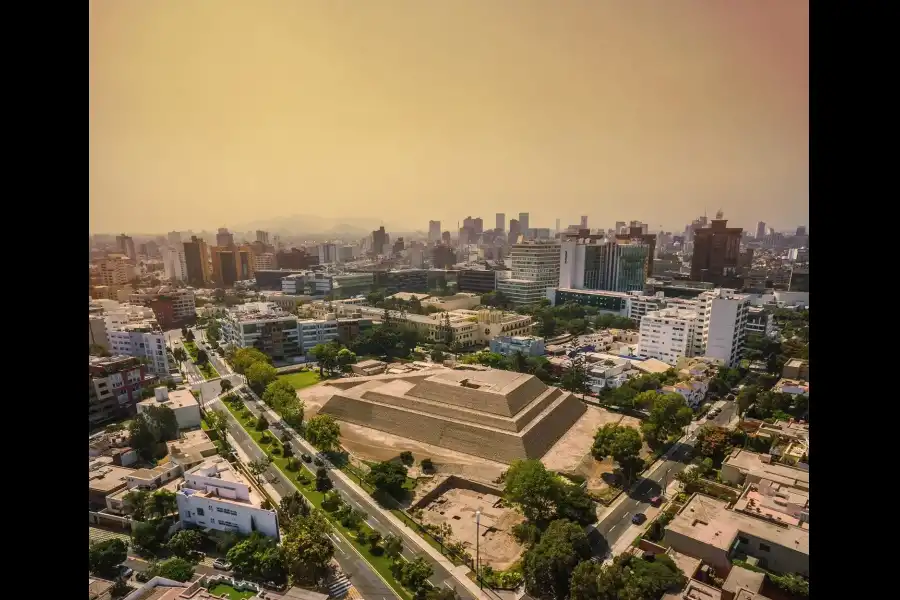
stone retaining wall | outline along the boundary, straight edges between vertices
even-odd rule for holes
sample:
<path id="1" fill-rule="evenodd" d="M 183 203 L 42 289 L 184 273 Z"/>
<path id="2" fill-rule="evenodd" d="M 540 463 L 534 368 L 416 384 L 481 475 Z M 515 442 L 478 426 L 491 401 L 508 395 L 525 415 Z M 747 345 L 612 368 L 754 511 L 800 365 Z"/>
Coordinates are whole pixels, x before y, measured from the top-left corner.
<path id="1" fill-rule="evenodd" d="M 502 498 L 504 493 L 501 488 L 470 480 L 454 475 L 450 475 L 444 480 L 410 506 L 411 510 L 425 507 L 443 494 L 451 489 L 464 489 L 473 491 L 477 493 L 494 495 Z"/>

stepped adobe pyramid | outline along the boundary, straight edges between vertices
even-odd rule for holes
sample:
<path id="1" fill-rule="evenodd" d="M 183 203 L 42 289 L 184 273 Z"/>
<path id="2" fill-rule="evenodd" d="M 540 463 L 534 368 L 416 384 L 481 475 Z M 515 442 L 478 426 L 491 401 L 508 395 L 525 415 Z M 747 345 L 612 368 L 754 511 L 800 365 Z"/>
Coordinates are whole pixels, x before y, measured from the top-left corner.
<path id="1" fill-rule="evenodd" d="M 384 375 L 345 379 L 329 383 L 337 389 L 319 412 L 344 421 L 506 464 L 518 459 L 540 458 L 561 438 L 587 409 L 576 396 L 555 387 L 549 387 L 532 375 L 492 369 L 441 369 L 400 375 Z"/>

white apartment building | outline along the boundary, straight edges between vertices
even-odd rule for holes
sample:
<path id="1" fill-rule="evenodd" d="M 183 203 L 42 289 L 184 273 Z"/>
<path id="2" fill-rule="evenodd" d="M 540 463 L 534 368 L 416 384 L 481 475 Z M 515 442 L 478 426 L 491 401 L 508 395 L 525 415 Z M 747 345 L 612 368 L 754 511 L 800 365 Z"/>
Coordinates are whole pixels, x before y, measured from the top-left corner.
<path id="1" fill-rule="evenodd" d="M 171 297 L 173 302 L 173 318 L 177 321 L 194 318 L 196 315 L 196 304 L 194 291 L 187 289 L 161 288 L 159 294 Z"/>
<path id="2" fill-rule="evenodd" d="M 109 344 L 109 351 L 114 354 L 118 354 L 147 359 L 147 369 L 159 378 L 167 378 L 170 374 L 170 370 L 164 334 L 155 321 L 148 321 L 129 322 L 107 329 L 106 333 Z"/>
<path id="3" fill-rule="evenodd" d="M 546 296 L 548 288 L 541 282 L 526 279 L 510 278 L 501 278 L 498 271 L 497 290 L 505 296 L 516 306 L 522 306 L 537 303 Z"/>
<path id="4" fill-rule="evenodd" d="M 245 348 L 254 347 L 275 359 L 281 360 L 302 354 L 296 315 L 285 312 L 272 302 L 253 302 L 236 306 L 225 313 L 221 320 L 221 326 L 223 343 L 236 348 Z"/>
<path id="5" fill-rule="evenodd" d="M 254 531 L 277 539 L 279 535 L 277 514 L 275 510 L 262 509 L 262 498 L 238 472 L 234 471 L 229 463 L 219 456 L 209 458 L 184 473 L 184 483 L 175 495 L 182 524 L 248 535 Z"/>
<path id="6" fill-rule="evenodd" d="M 174 390 L 170 392 L 164 385 L 154 389 L 154 397 L 137 403 L 137 410 L 138 414 L 145 412 L 152 406 L 164 406 L 170 408 L 174 412 L 180 429 L 188 429 L 201 426 L 201 416 L 198 401 L 189 390 L 185 389 Z"/>
<path id="7" fill-rule="evenodd" d="M 324 265 L 338 262 L 338 254 L 337 245 L 330 243 L 326 243 L 318 246 L 319 263 Z"/>
<path id="8" fill-rule="evenodd" d="M 111 256 L 99 263 L 99 273 L 103 285 L 109 286 L 122 285 L 134 279 L 138 275 L 134 266 L 128 262 L 124 256 Z"/>
<path id="9" fill-rule="evenodd" d="M 176 246 L 163 247 L 160 249 L 164 268 L 165 278 L 169 280 L 184 281 L 187 279 L 187 269 L 185 255 L 183 245 L 180 243 Z"/>
<path id="10" fill-rule="evenodd" d="M 673 365 L 681 357 L 703 356 L 729 367 L 735 366 L 740 360 L 743 348 L 750 301 L 748 297 L 727 289 L 715 289 L 701 293 L 695 300 L 681 299 L 667 299 L 665 309 L 649 312 L 641 318 L 638 352 L 642 357 L 658 359 Z"/>
<path id="11" fill-rule="evenodd" d="M 660 310 L 648 312 L 641 320 L 638 347 L 638 355 L 644 358 L 653 358 L 674 366 L 679 358 L 694 355 L 694 343 L 696 330 L 700 322 L 699 312 L 683 309 L 667 308 Z"/>

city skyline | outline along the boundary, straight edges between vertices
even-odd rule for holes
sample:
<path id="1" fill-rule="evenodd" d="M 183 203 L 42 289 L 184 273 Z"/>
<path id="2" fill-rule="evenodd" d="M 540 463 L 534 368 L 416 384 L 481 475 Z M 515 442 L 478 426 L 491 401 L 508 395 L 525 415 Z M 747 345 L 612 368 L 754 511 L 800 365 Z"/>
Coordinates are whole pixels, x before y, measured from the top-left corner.
<path id="1" fill-rule="evenodd" d="M 484 205 L 483 218 L 529 212 L 532 227 L 573 224 L 586 214 L 592 227 L 609 227 L 615 220 L 641 220 L 653 228 L 678 232 L 696 216 L 722 209 L 731 224 L 753 231 L 759 219 L 780 231 L 808 223 L 808 4 L 768 2 L 727 5 L 697 0 L 691 6 L 573 3 L 564 8 L 529 2 L 456 3 L 451 7 L 394 1 L 395 10 L 356 5 L 351 13 L 330 4 L 291 5 L 262 3 L 127 4 L 98 0 L 91 6 L 91 232 L 206 229 L 306 213 L 340 221 L 343 214 L 382 220 L 395 230 L 425 230 L 429 219 L 441 220 L 444 229 Z"/>

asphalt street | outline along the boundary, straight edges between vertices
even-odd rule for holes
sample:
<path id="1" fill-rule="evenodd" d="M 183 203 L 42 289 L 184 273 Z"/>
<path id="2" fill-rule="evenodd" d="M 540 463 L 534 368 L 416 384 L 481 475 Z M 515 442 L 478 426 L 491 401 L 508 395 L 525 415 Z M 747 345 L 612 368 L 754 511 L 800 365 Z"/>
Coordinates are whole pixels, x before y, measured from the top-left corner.
<path id="1" fill-rule="evenodd" d="M 334 489 L 340 490 L 342 496 L 354 507 L 366 512 L 369 516 L 367 523 L 383 535 L 390 533 L 405 541 L 403 554 L 407 559 L 412 560 L 420 556 L 426 559 L 432 567 L 434 574 L 428 579 L 435 587 L 444 586 L 454 588 L 462 600 L 475 600 L 468 591 L 457 582 L 455 577 L 426 553 L 416 553 L 411 549 L 415 547 L 413 542 L 407 539 L 407 535 L 399 528 L 386 519 L 376 514 L 367 498 L 361 498 L 357 492 L 345 484 L 340 478 L 332 477 Z M 250 390 L 242 387 L 244 402 L 255 416 L 259 416 L 260 408 L 256 406 L 257 400 Z M 293 433 L 292 448 L 296 456 L 311 452 L 305 447 L 298 441 L 297 435 Z"/>
<path id="2" fill-rule="evenodd" d="M 330 534 L 335 543 L 335 557 L 342 571 L 350 580 L 364 598 L 381 599 L 386 600 L 396 598 L 396 594 L 372 569 L 366 561 L 357 554 L 348 542 L 335 533 Z M 264 454 L 219 399 L 209 402 L 210 407 L 221 411 L 228 416 L 229 424 L 229 432 L 247 456 L 254 460 L 263 458 Z M 283 496 L 294 494 L 298 490 L 275 466 L 271 466 L 262 476 Z"/>
<path id="3" fill-rule="evenodd" d="M 632 490 L 628 491 L 626 499 L 602 516 L 596 527 L 605 540 L 608 548 L 612 548 L 629 527 L 633 516 L 639 513 L 645 513 L 652 497 L 661 495 L 673 478 L 690 464 L 690 460 L 697 431 L 705 424 L 713 424 L 719 426 L 726 426 L 736 414 L 737 407 L 735 402 L 725 402 L 721 407 L 721 412 L 714 420 L 702 418 L 689 426 L 687 435 L 674 445 L 667 454 L 668 459 L 659 464 L 648 473 L 644 477 Z"/>

